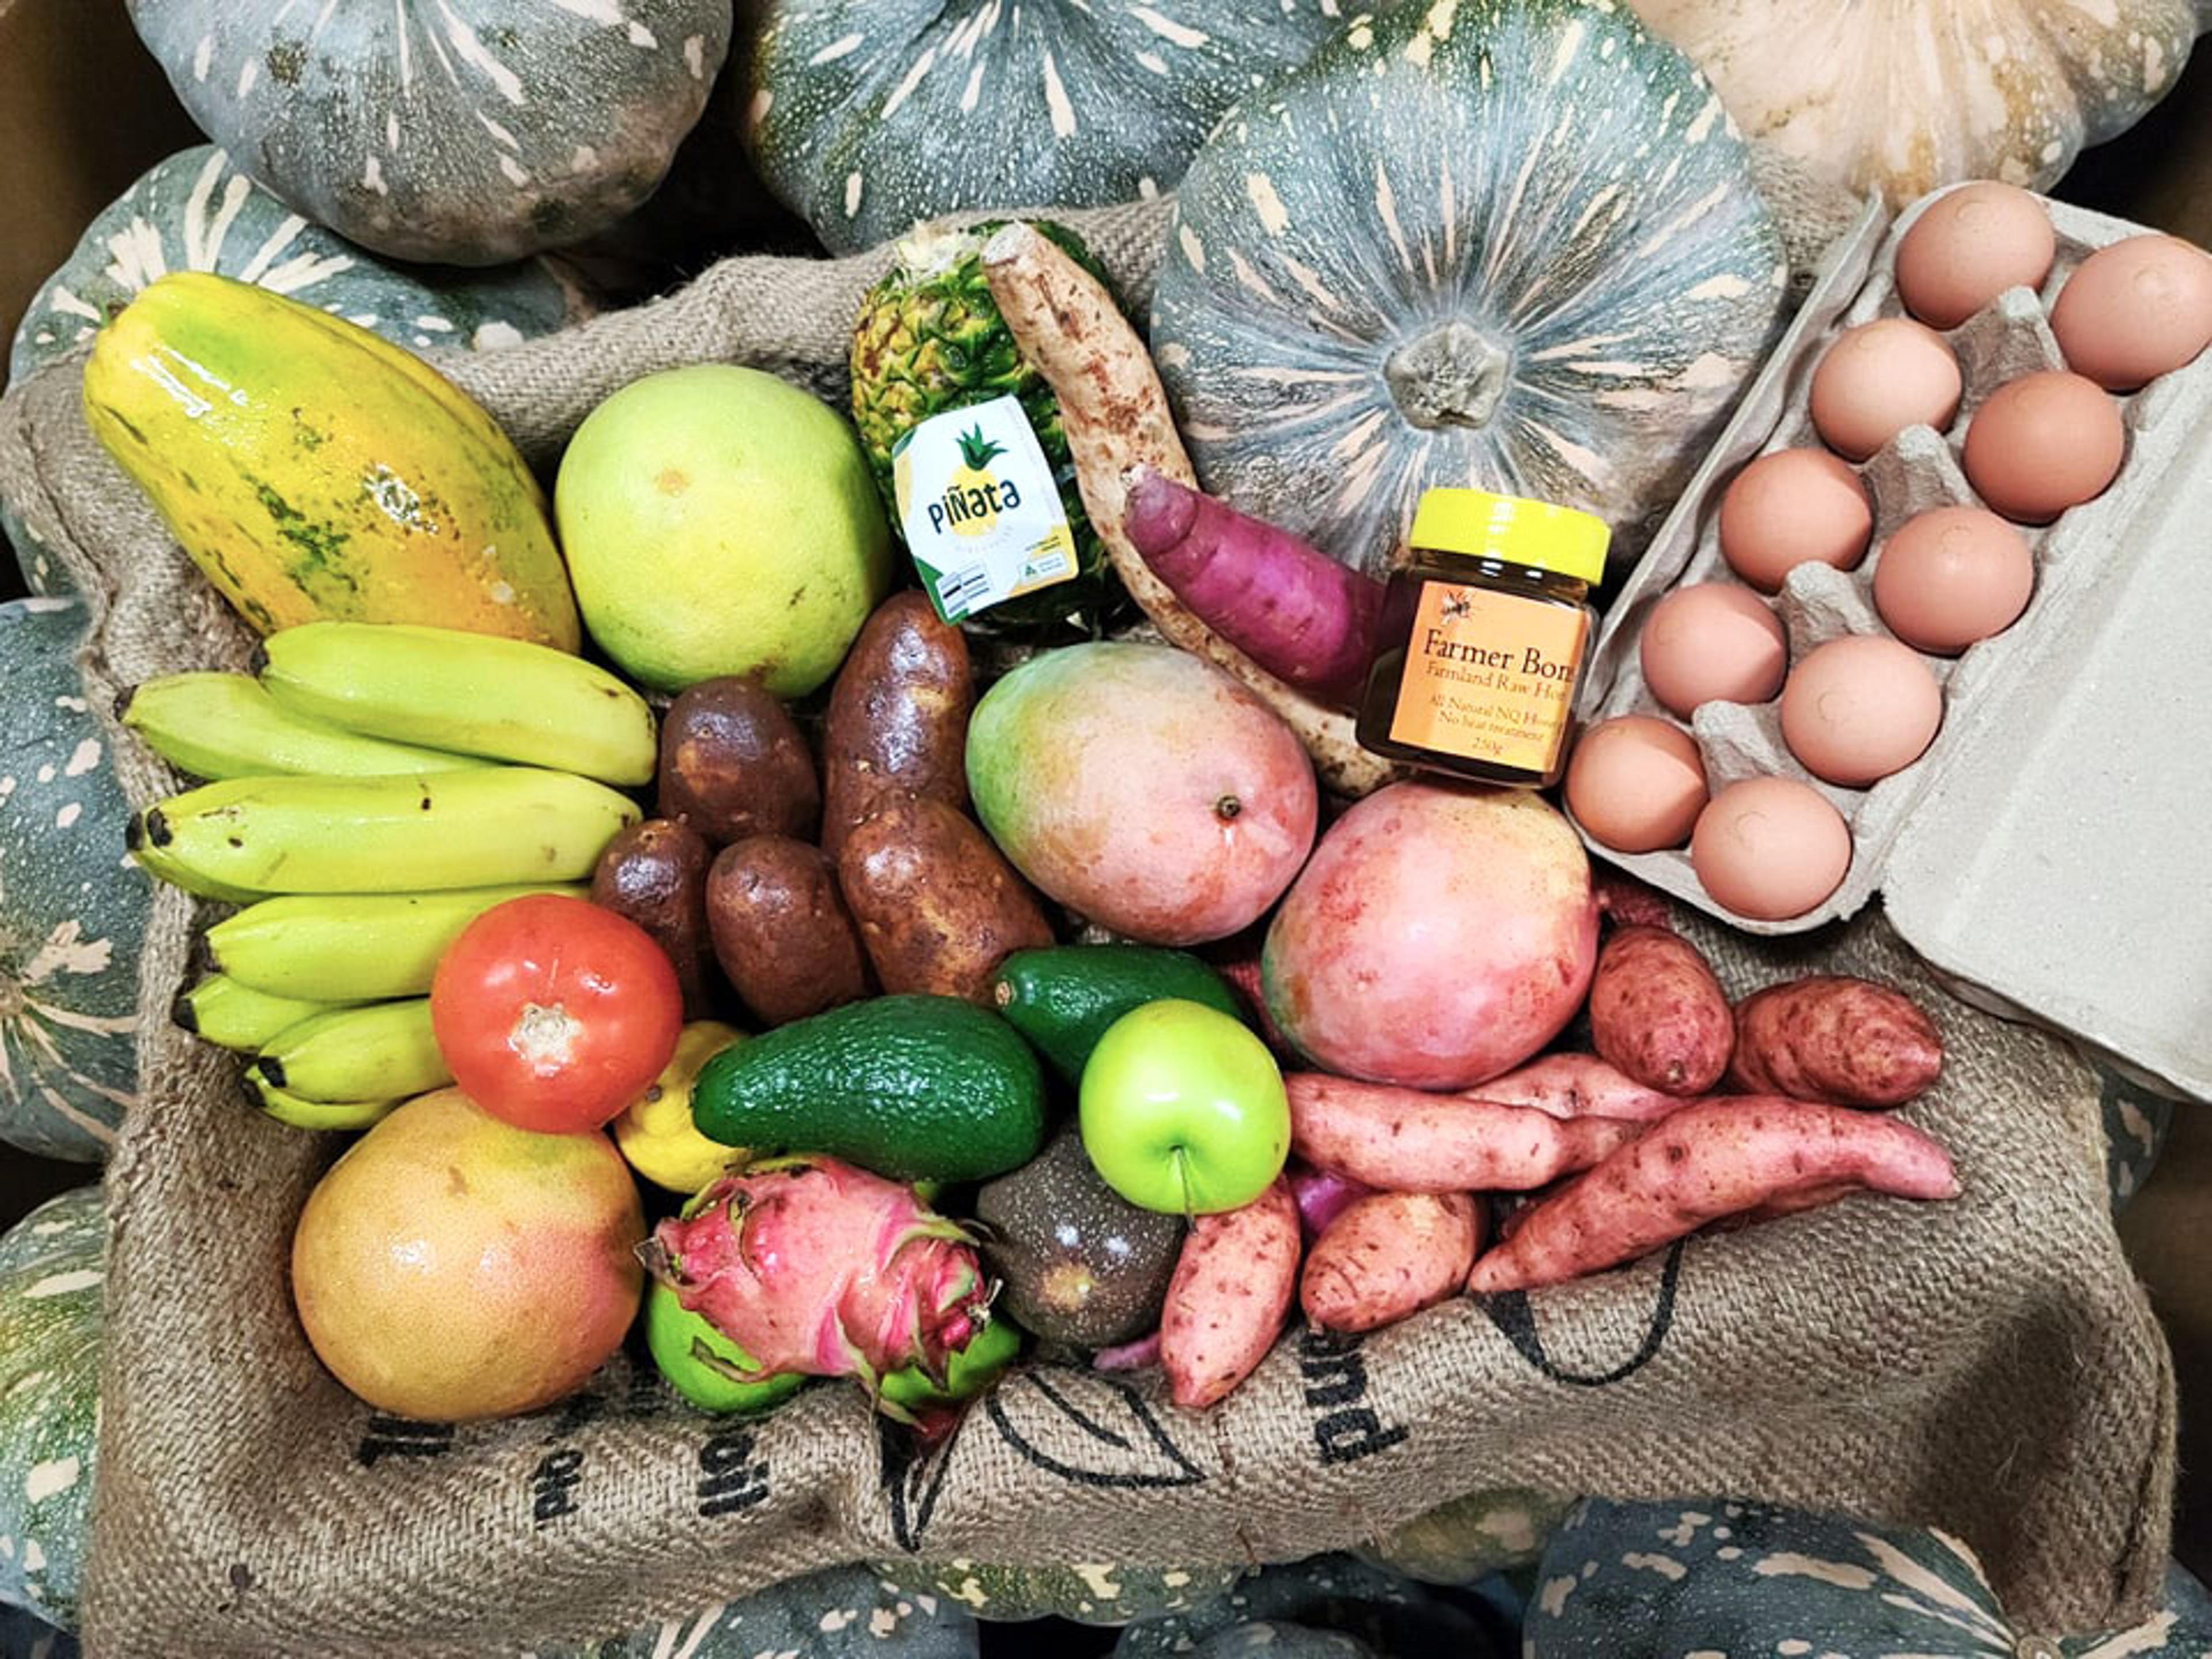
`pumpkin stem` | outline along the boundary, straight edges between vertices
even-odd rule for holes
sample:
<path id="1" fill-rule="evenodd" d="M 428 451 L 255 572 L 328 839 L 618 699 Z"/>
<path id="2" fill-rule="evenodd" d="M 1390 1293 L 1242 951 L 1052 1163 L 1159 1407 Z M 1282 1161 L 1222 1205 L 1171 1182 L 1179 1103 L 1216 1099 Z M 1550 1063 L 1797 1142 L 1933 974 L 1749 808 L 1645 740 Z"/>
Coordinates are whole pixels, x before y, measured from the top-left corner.
<path id="1" fill-rule="evenodd" d="M 1490 422 L 1506 389 L 1511 364 L 1510 354 L 1487 335 L 1462 321 L 1455 320 L 1407 341 L 1390 354 L 1384 365 L 1385 380 L 1404 418 L 1413 426 L 1431 430 L 1455 426 L 1481 428 Z"/>

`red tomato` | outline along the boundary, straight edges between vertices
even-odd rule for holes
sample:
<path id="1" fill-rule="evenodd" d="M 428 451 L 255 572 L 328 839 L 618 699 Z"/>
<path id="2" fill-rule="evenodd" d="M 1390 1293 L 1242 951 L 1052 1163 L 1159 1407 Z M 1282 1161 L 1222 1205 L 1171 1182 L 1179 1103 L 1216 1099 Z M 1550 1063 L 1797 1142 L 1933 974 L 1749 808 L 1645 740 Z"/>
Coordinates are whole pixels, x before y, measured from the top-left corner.
<path id="1" fill-rule="evenodd" d="M 440 962 L 429 999 L 436 1041 L 461 1090 L 485 1111 L 520 1128 L 556 1133 L 598 1131 L 641 1095 L 671 1060 L 682 1028 L 682 997 L 674 969 L 653 939 L 633 921 L 580 898 L 534 894 L 497 905 L 471 921 Z"/>

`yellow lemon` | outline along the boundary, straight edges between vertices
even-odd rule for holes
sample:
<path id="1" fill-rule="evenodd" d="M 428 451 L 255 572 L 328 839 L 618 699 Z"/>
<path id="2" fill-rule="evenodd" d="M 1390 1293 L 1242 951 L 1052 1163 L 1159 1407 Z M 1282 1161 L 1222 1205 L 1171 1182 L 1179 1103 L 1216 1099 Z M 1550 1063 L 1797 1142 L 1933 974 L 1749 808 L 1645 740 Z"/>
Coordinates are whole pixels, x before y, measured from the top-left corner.
<path id="1" fill-rule="evenodd" d="M 688 1195 L 697 1192 L 729 1168 L 747 1163 L 749 1153 L 710 1139 L 694 1126 L 691 1109 L 692 1091 L 700 1069 L 714 1055 L 744 1039 L 742 1033 L 722 1023 L 708 1020 L 685 1025 L 672 1060 L 654 1082 L 613 1122 L 613 1134 L 622 1153 L 636 1172 L 658 1186 Z"/>

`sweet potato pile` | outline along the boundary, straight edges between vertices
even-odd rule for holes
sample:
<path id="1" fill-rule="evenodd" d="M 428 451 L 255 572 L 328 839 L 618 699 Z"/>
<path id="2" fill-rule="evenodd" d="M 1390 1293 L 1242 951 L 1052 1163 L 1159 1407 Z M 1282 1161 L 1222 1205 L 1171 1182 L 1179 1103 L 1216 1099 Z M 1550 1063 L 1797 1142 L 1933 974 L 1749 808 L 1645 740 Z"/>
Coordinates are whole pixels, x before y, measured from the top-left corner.
<path id="1" fill-rule="evenodd" d="M 1948 1153 L 1923 1131 L 1884 1113 L 1930 1088 L 1943 1066 L 1942 1041 L 1927 1014 L 1900 992 L 1859 979 L 1819 975 L 1768 988 L 1732 1006 L 1697 946 L 1665 927 L 1662 909 L 1607 905 L 1614 926 L 1602 945 L 1589 1000 L 1591 1054 L 1553 1053 L 1462 1094 L 1437 1094 L 1302 1071 L 1287 1074 L 1294 1159 L 1284 1179 L 1246 1210 L 1202 1218 L 1193 1229 L 1169 1297 L 1159 1353 L 1178 1404 L 1200 1407 L 1222 1398 L 1265 1357 L 1294 1297 L 1316 1328 L 1371 1331 L 1454 1297 L 1552 1286 L 1629 1263 L 1713 1223 L 1796 1214 L 1863 1191 L 1923 1200 L 1955 1197 L 1960 1187 Z M 1504 1218 L 1486 1250 L 1492 1196 L 1533 1194 Z"/>

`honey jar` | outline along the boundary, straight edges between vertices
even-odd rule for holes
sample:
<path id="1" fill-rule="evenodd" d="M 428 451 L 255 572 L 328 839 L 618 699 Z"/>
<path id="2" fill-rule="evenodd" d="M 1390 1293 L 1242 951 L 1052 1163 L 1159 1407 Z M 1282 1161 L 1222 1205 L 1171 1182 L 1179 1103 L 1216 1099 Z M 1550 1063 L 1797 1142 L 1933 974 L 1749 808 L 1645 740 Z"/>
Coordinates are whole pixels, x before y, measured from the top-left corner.
<path id="1" fill-rule="evenodd" d="M 1358 739 L 1370 751 L 1425 769 L 1490 784 L 1540 788 L 1556 782 L 1565 768 L 1573 708 L 1595 623 L 1587 592 L 1603 574 L 1610 527 L 1593 514 L 1543 502 L 1461 488 L 1426 490 L 1416 511 L 1406 558 L 1390 577 L 1376 635 L 1378 646 L 1358 715 Z"/>

